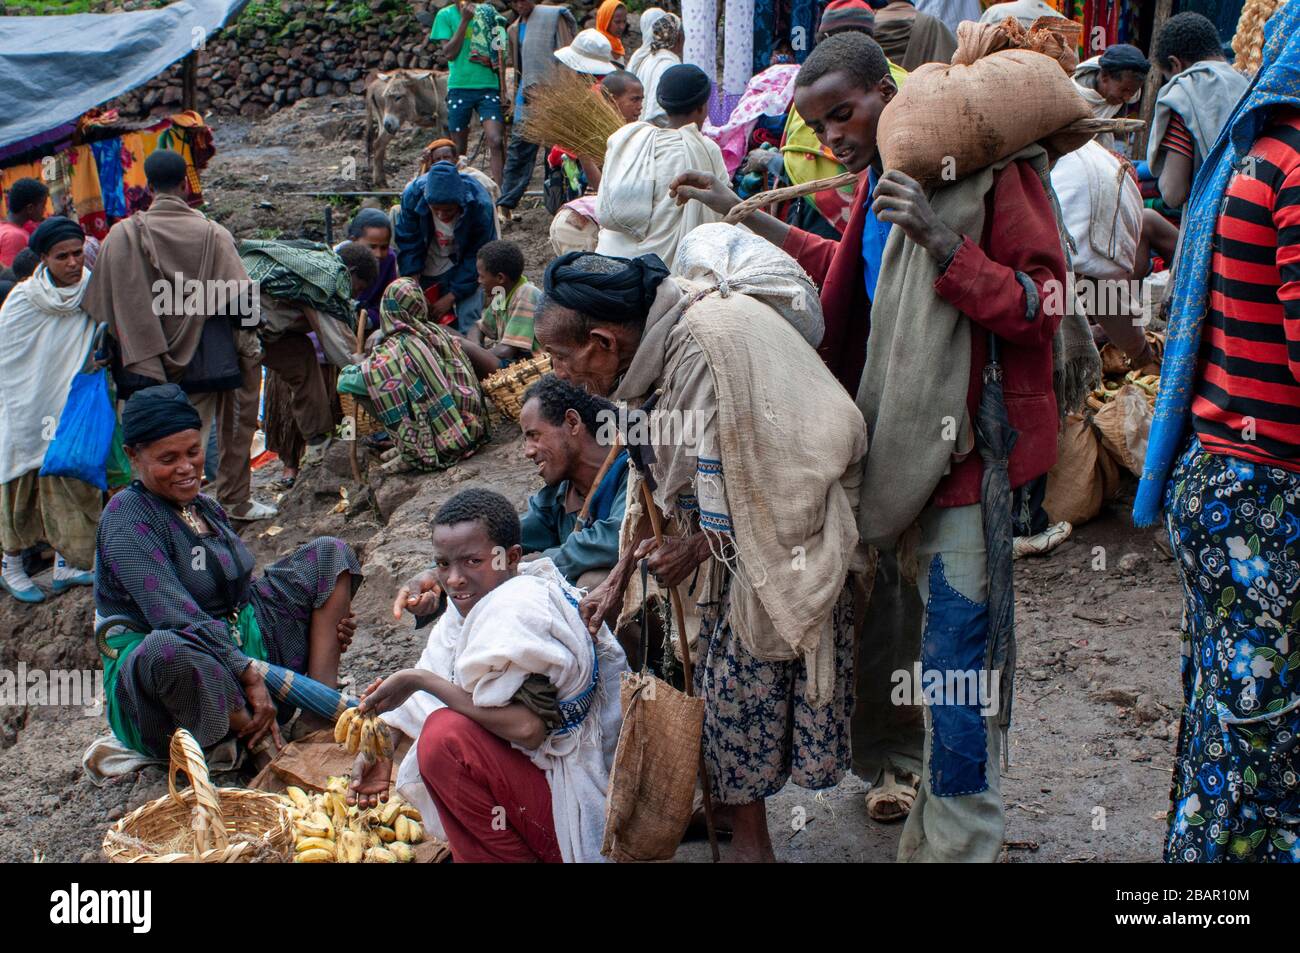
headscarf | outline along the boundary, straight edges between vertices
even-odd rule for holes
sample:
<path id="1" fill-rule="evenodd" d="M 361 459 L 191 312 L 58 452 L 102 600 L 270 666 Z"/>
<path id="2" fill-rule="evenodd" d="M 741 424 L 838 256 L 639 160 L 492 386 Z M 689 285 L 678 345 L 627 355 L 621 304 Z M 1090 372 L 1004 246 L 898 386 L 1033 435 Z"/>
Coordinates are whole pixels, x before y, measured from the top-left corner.
<path id="1" fill-rule="evenodd" d="M 611 33 L 609 29 L 614 15 L 619 8 L 625 5 L 619 0 L 604 0 L 596 12 L 595 23 L 595 28 L 605 36 L 610 42 L 612 56 L 616 59 L 621 59 L 624 54 L 624 48 L 620 38 Z"/>
<path id="2" fill-rule="evenodd" d="M 650 46 L 651 52 L 670 49 L 675 46 L 680 36 L 682 27 L 680 19 L 674 14 L 668 12 L 653 25 Z"/>
<path id="3" fill-rule="evenodd" d="M 629 60 L 626 67 L 628 71 L 635 73 L 652 51 L 653 31 L 655 24 L 668 13 L 662 9 L 657 7 L 649 7 L 640 14 L 639 27 L 642 39 L 641 45 L 634 51 Z"/>
<path id="4" fill-rule="evenodd" d="M 425 175 L 424 191 L 426 202 L 430 205 L 458 205 L 464 209 L 466 202 L 465 187 L 460 173 L 452 162 L 441 161 L 434 164 Z"/>
<path id="5" fill-rule="evenodd" d="M 820 39 L 833 32 L 848 29 L 858 30 L 870 33 L 874 31 L 875 16 L 871 6 L 862 0 L 832 0 L 823 13 L 817 32 L 817 38 Z"/>
<path id="6" fill-rule="evenodd" d="M 692 111 L 708 100 L 711 90 L 711 83 L 706 73 L 694 64 L 677 64 L 666 70 L 660 79 L 656 91 L 656 98 L 659 105 L 670 115 L 678 115 Z"/>
<path id="7" fill-rule="evenodd" d="M 644 255 L 628 260 L 586 252 L 571 252 L 555 259 L 548 265 L 544 274 L 544 290 L 547 298 L 565 307 L 589 316 L 600 316 L 614 323 L 644 323 L 654 301 L 659 284 L 668 276 L 668 269 L 657 255 Z M 620 263 L 622 267 L 606 272 L 588 270 L 583 267 L 583 258 L 601 258 L 604 262 Z"/>
<path id="8" fill-rule="evenodd" d="M 393 231 L 392 222 L 388 215 L 379 209 L 369 208 L 364 208 L 359 210 L 350 222 L 347 231 L 348 238 L 354 240 L 359 239 L 367 228 L 385 228 L 391 235 Z"/>
<path id="9" fill-rule="evenodd" d="M 136 392 L 126 401 L 122 415 L 123 443 L 127 446 L 136 447 L 146 445 L 180 432 L 201 429 L 201 417 L 180 387 L 172 382 L 145 388 Z"/>
<path id="10" fill-rule="evenodd" d="M 85 232 L 79 224 L 64 216 L 52 216 L 44 220 L 32 233 L 27 245 L 39 255 L 44 256 L 58 243 L 72 239 L 85 240 Z"/>
<path id="11" fill-rule="evenodd" d="M 411 332 L 427 338 L 431 333 L 427 324 L 428 314 L 426 298 L 417 281 L 407 277 L 397 279 L 386 288 L 381 299 L 379 310 L 381 328 L 385 336 L 406 332 Z"/>
<path id="12" fill-rule="evenodd" d="M 1198 173 L 1183 218 L 1183 231 L 1175 261 L 1166 343 L 1159 388 L 1141 482 L 1134 505 L 1134 523 L 1139 526 L 1153 525 L 1161 514 L 1165 486 L 1174 458 L 1182 450 L 1197 378 L 1202 324 L 1208 307 L 1211 262 L 1219 208 L 1232 175 L 1278 108 L 1300 106 L 1300 0 L 1291 0 L 1266 23 L 1260 70 L 1234 109 Z"/>

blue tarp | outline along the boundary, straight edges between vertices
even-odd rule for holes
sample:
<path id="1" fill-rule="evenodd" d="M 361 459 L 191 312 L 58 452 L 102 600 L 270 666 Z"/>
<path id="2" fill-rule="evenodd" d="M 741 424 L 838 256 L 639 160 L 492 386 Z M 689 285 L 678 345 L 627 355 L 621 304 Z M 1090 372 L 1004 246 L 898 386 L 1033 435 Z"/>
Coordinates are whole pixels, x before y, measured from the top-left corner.
<path id="1" fill-rule="evenodd" d="M 78 118 L 84 112 L 145 83 L 194 50 L 243 7 L 248 0 L 182 0 L 164 8 L 112 14 L 0 17 L 0 147 L 21 141 Z"/>

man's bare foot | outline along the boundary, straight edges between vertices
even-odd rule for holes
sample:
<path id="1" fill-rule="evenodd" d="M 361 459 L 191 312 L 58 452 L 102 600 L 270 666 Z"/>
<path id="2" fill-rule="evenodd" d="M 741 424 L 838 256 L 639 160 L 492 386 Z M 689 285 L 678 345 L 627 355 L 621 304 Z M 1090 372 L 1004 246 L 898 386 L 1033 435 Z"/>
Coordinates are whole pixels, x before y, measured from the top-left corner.
<path id="1" fill-rule="evenodd" d="M 775 863 L 776 859 L 768 829 L 765 801 L 761 800 L 730 807 L 733 833 L 730 848 L 725 857 L 727 863 Z"/>

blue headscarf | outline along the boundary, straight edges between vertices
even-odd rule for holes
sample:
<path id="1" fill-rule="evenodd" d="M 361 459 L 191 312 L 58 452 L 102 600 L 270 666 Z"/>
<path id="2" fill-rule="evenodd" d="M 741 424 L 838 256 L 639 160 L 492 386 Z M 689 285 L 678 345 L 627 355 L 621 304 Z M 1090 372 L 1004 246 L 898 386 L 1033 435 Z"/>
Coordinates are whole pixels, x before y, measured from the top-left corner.
<path id="1" fill-rule="evenodd" d="M 1173 461 L 1184 443 L 1197 374 L 1202 325 L 1208 306 L 1213 239 L 1219 215 L 1219 208 L 1231 178 L 1279 106 L 1300 105 L 1300 0 L 1290 0 L 1266 22 L 1261 68 L 1235 108 L 1197 176 L 1183 217 L 1184 231 L 1176 262 L 1160 385 L 1141 481 L 1134 505 L 1134 523 L 1139 526 L 1153 525 L 1160 516 L 1165 486 Z"/>

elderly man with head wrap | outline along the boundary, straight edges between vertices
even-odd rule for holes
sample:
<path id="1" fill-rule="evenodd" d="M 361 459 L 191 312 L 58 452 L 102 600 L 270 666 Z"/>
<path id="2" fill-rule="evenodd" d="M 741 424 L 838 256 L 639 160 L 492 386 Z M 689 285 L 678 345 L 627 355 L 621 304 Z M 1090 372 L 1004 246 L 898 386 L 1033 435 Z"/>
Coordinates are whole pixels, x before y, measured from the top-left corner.
<path id="1" fill-rule="evenodd" d="M 667 129 L 642 121 L 625 125 L 609 138 L 595 215 L 601 226 L 596 250 L 602 254 L 627 257 L 639 254 L 656 254 L 671 268 L 678 243 L 698 225 L 719 220 L 719 215 L 698 204 L 679 206 L 667 188 L 678 175 L 691 170 L 706 170 L 725 179 L 728 173 L 718 145 L 703 135 L 700 129 L 707 116 L 711 82 L 698 67 L 683 64 L 667 69 L 659 83 L 657 97 L 667 116 Z"/>
<path id="2" fill-rule="evenodd" d="M 94 577 L 96 617 L 99 622 L 117 617 L 127 629 L 105 636 L 105 684 L 107 716 L 119 743 L 136 752 L 164 757 L 173 731 L 185 727 L 205 749 L 233 735 L 255 751 L 265 736 L 279 740 L 278 709 L 263 681 L 266 663 L 291 670 L 332 688 L 337 685 L 338 661 L 354 633 L 350 602 L 363 577 L 353 549 L 337 538 L 318 537 L 267 568 L 259 579 L 253 579 L 254 560 L 218 503 L 199 492 L 204 454 L 198 414 L 177 385 L 169 384 L 140 390 L 127 401 L 123 413 L 123 439 L 138 479 L 109 500 L 98 531 Z"/>
<path id="3" fill-rule="evenodd" d="M 858 554 L 853 505 L 867 440 L 863 417 L 812 349 L 821 336 L 820 310 L 811 280 L 787 254 L 737 228 L 719 223 L 699 227 L 679 247 L 674 277 L 653 254 L 629 260 L 588 253 L 565 254 L 547 267 L 545 304 L 536 329 L 559 377 L 642 409 L 654 406 L 650 427 L 632 427 L 622 436 L 641 472 L 630 485 L 619 563 L 581 605 L 591 630 L 638 605 L 640 594 L 627 588 L 642 557 L 663 587 L 694 580 L 686 597 L 696 690 L 706 701 L 704 746 L 715 799 L 733 810 L 734 848 L 740 860 L 773 860 L 763 803 L 790 780 L 814 790 L 836 784 L 849 767 L 849 720 L 852 704 L 852 595 L 846 580 Z M 666 536 L 656 542 L 647 515 L 646 493 L 667 519 Z"/>
<path id="4" fill-rule="evenodd" d="M 4 553 L 0 585 L 18 600 L 31 603 L 44 601 L 44 594 L 23 569 L 21 552 L 44 539 L 56 549 L 53 589 L 56 593 L 75 585 L 89 585 L 95 528 L 101 505 L 100 490 L 74 478 L 38 475 L 73 381 L 90 360 L 96 322 L 81 306 L 90 274 L 83 267 L 84 231 L 66 216 L 45 219 L 31 235 L 30 247 L 42 260 L 35 273 L 12 290 L 0 311 L 0 539 Z"/>

